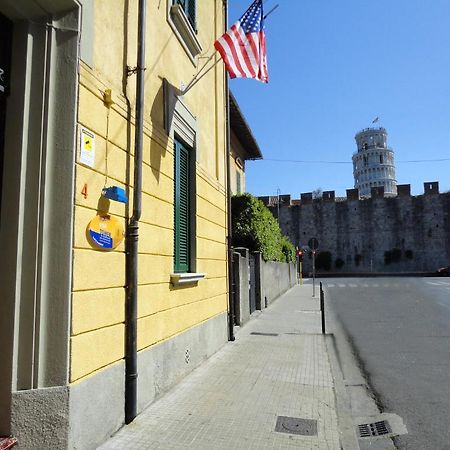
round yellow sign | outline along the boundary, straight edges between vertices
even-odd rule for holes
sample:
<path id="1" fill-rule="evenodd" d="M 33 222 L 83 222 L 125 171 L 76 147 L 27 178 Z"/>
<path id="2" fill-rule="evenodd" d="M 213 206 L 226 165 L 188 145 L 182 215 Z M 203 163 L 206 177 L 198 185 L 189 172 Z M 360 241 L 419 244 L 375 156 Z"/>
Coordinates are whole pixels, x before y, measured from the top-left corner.
<path id="1" fill-rule="evenodd" d="M 124 232 L 123 227 L 117 219 L 107 214 L 102 215 L 98 215 L 89 222 L 86 232 L 89 243 L 95 248 L 106 251 L 115 249 L 122 241 L 124 236 Z"/>

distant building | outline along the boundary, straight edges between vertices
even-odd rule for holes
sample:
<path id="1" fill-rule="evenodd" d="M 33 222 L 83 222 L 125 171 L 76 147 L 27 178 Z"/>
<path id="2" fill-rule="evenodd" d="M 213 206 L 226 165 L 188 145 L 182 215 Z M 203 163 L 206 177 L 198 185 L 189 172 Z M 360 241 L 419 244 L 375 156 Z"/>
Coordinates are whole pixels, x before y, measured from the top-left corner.
<path id="1" fill-rule="evenodd" d="M 262 159 L 262 153 L 250 128 L 233 94 L 230 91 L 230 142 L 231 164 L 231 191 L 233 195 L 243 194 L 246 190 L 245 175 L 245 161 L 252 160 Z"/>
<path id="2" fill-rule="evenodd" d="M 354 153 L 352 158 L 353 162 L 354 186 L 358 190 L 361 197 L 366 197 L 371 196 L 371 187 L 384 187 L 384 192 L 386 196 L 397 195 L 397 188 L 395 175 L 394 156 L 393 150 L 387 146 L 387 129 L 381 128 L 367 128 L 356 134 L 355 138 L 357 145 L 357 152 Z"/>

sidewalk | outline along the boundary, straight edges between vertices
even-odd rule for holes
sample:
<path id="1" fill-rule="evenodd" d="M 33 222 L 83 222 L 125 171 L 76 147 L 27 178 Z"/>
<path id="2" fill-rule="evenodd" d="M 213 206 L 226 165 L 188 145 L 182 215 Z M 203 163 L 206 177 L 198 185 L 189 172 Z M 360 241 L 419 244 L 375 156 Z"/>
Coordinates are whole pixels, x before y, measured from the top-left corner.
<path id="1" fill-rule="evenodd" d="M 229 343 L 164 396 L 139 415 L 132 424 L 124 427 L 112 438 L 99 448 L 103 450 L 144 449 L 203 449 L 207 450 L 226 449 L 326 449 L 333 450 L 357 448 L 356 440 L 343 439 L 340 430 L 342 423 L 342 411 L 338 411 L 335 384 L 332 374 L 337 372 L 330 362 L 336 359 L 333 354 L 329 357 L 331 346 L 327 346 L 327 338 L 321 335 L 320 309 L 317 288 L 316 297 L 312 298 L 312 285 L 296 286 L 261 313 L 238 332 L 235 342 Z M 282 432 L 276 430 L 278 416 L 307 420 L 298 422 L 288 420 L 278 427 Z M 350 445 L 344 444 L 344 440 L 350 441 Z"/>

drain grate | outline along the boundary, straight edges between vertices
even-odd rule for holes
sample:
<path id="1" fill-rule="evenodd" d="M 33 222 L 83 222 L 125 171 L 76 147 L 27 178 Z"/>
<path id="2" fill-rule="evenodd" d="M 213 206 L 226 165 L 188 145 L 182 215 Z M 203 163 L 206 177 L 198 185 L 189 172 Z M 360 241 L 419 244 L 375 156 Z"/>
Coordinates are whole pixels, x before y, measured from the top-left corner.
<path id="1" fill-rule="evenodd" d="M 249 334 L 253 335 L 266 336 L 277 336 L 280 334 L 276 333 L 272 333 L 256 332 L 252 332 Z"/>
<path id="2" fill-rule="evenodd" d="M 368 437 L 379 436 L 388 434 L 392 432 L 391 428 L 388 422 L 384 420 L 385 421 L 380 421 L 372 423 L 358 425 L 359 435 L 362 438 Z"/>
<path id="3" fill-rule="evenodd" d="M 275 432 L 279 432 L 307 436 L 317 436 L 317 420 L 309 419 L 305 419 L 292 417 L 282 416 L 278 416 L 275 428 Z"/>

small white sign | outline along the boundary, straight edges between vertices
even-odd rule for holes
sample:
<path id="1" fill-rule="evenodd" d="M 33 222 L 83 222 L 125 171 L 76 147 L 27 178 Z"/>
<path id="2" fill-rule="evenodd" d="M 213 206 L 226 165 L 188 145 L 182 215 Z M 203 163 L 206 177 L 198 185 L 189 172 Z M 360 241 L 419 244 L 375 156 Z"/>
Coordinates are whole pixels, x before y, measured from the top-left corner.
<path id="1" fill-rule="evenodd" d="M 95 163 L 95 134 L 85 128 L 81 128 L 80 133 L 80 163 L 84 164 L 90 167 L 94 167 Z"/>

